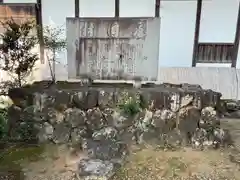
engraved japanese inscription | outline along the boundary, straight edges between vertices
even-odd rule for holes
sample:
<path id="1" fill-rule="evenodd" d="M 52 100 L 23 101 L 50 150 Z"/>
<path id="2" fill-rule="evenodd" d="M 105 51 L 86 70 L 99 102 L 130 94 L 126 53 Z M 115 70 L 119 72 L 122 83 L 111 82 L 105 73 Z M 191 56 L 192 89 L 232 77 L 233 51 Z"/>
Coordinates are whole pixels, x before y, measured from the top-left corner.
<path id="1" fill-rule="evenodd" d="M 153 18 L 147 19 L 135 18 L 111 19 L 84 18 L 79 20 L 78 26 L 75 31 L 76 35 L 74 43 L 76 49 L 75 52 L 75 61 L 76 75 L 77 79 L 84 75 L 88 74 L 97 79 L 130 79 L 138 76 L 145 80 L 153 80 L 157 75 L 158 49 L 159 41 L 155 39 L 158 37 L 160 25 L 159 20 Z M 158 33 L 154 38 L 152 31 Z M 68 28 L 74 28 L 75 23 Z M 144 69 L 144 66 L 150 66 Z M 153 31 L 153 27 L 157 29 Z M 73 36 L 70 34 L 66 36 Z"/>

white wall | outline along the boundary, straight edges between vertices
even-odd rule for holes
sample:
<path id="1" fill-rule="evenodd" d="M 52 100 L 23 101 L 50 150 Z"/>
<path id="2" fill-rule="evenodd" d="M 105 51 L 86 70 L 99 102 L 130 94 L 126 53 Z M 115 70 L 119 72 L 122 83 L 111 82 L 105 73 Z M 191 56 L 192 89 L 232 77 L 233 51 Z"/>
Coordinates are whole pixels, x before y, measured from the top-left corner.
<path id="1" fill-rule="evenodd" d="M 239 47 L 238 52 L 237 61 L 236 68 L 239 69 L 240 69 L 240 44 Z"/>
<path id="2" fill-rule="evenodd" d="M 42 0 L 43 16 L 43 25 L 61 26 L 63 24 L 65 28 L 66 17 L 75 17 L 75 11 L 74 7 L 75 1 L 73 0 Z M 114 0 L 80 0 L 80 17 L 114 17 L 115 13 L 114 11 L 115 7 Z M 120 16 L 125 17 L 150 17 L 154 16 L 155 10 L 155 0 L 120 0 Z M 67 57 L 66 52 L 62 52 L 64 53 L 59 54 L 59 58 L 58 61 L 62 62 L 62 64 L 58 64 L 56 70 L 56 75 L 57 79 L 62 80 L 67 80 L 67 72 L 67 68 L 63 66 L 67 64 Z M 44 70 L 43 79 L 50 79 L 50 74 L 48 69 L 48 65 L 43 66 Z M 136 8 L 129 8 L 134 7 Z"/>
<path id="3" fill-rule="evenodd" d="M 239 0 L 209 0 L 211 1 L 204 0 L 202 4 L 202 8 L 201 21 L 200 27 L 199 42 L 219 42 L 232 43 L 234 42 L 236 29 L 238 12 L 239 2 Z"/>
<path id="4" fill-rule="evenodd" d="M 196 1 L 162 1 L 161 4 L 160 14 L 161 18 L 160 38 L 159 67 L 191 67 L 192 65 L 193 44 L 194 40 L 195 24 L 196 15 L 197 3 Z"/>
<path id="5" fill-rule="evenodd" d="M 66 29 L 66 17 L 73 17 L 75 13 L 75 1 L 73 0 L 42 0 L 42 7 L 43 11 L 42 15 L 43 21 L 43 26 L 51 25 L 53 27 L 60 27 L 64 29 Z M 67 52 L 66 50 L 58 54 L 57 61 L 61 62 L 61 64 L 57 64 L 56 67 L 56 77 L 60 80 L 66 80 L 67 74 L 67 66 L 66 68 L 67 60 Z M 51 79 L 51 77 L 49 67 L 47 62 L 44 63 L 46 64 L 40 64 L 42 63 L 38 62 L 36 64 L 36 70 L 34 73 L 34 77 L 30 78 L 30 81 L 34 80 L 32 79 L 38 80 L 47 79 Z M 36 0 L 4 0 L 4 3 L 35 3 L 38 1 Z M 0 78 L 7 79 L 8 75 L 4 72 L 0 72 Z M 63 38 L 66 38 L 66 32 L 63 32 Z"/>
<path id="6" fill-rule="evenodd" d="M 198 63 L 197 62 L 196 67 L 231 67 L 232 64 L 230 63 Z"/>
<path id="7" fill-rule="evenodd" d="M 201 84 L 205 88 L 213 89 L 222 92 L 225 98 L 240 98 L 238 80 L 240 77 L 240 71 L 230 68 L 209 68 L 201 66 L 214 66 L 229 67 L 229 64 L 225 65 L 211 64 L 196 64 L 202 68 L 185 68 L 191 67 L 192 61 L 192 54 L 196 13 L 197 1 L 178 1 L 166 0 L 161 2 L 160 17 L 161 15 L 160 50 L 159 65 L 160 69 L 158 78 L 159 82 L 163 82 L 180 83 L 184 82 Z M 237 10 L 239 0 L 203 0 L 203 6 L 201 22 L 202 24 L 200 31 L 200 42 L 206 42 L 213 41 L 218 42 L 222 41 L 229 42 L 233 42 L 234 33 L 236 26 Z M 65 27 L 66 17 L 74 17 L 74 0 L 43 0 L 43 25 L 61 26 Z M 120 0 L 120 16 L 125 17 L 129 16 L 133 17 L 146 16 L 144 17 L 154 16 L 155 8 L 155 0 Z M 104 17 L 114 17 L 114 0 L 80 0 L 80 16 L 89 17 L 99 16 Z M 62 80 L 67 80 L 67 69 L 64 65 L 66 64 L 66 51 L 59 55 L 59 60 L 62 64 L 57 65 L 57 79 Z M 42 79 L 50 78 L 50 75 L 47 63 L 38 66 L 42 68 Z M 22 2 L 29 3 L 36 2 L 36 0 L 4 0 L 4 2 L 11 3 L 17 3 Z M 240 68 L 240 55 L 238 57 L 237 67 Z M 180 68 L 167 68 L 176 66 Z M 240 54 L 240 46 L 239 53 Z"/>
<path id="8" fill-rule="evenodd" d="M 219 43 L 217 42 L 223 43 L 221 42 L 228 43 L 234 43 L 236 30 L 238 11 L 239 4 L 239 0 L 212 0 L 210 1 L 204 0 L 202 6 L 201 22 L 200 27 L 199 42 L 212 42 Z M 206 63 L 197 66 L 220 67 L 231 67 L 231 64 L 227 64 L 215 63 L 210 65 Z M 237 63 L 237 68 L 239 68 L 240 67 L 239 60 L 240 62 L 240 57 L 238 54 Z"/>
<path id="9" fill-rule="evenodd" d="M 36 0 L 3 0 L 4 3 L 35 3 L 38 1 Z"/>
<path id="10" fill-rule="evenodd" d="M 113 17 L 115 13 L 114 14 L 115 2 L 114 0 L 80 0 L 80 9 L 79 7 L 80 13 L 80 17 Z"/>
<path id="11" fill-rule="evenodd" d="M 42 7 L 43 11 L 42 14 L 43 26 L 61 27 L 64 31 L 63 34 L 63 38 L 66 38 L 66 17 L 74 17 L 75 13 L 75 1 L 73 0 L 42 0 Z M 66 66 L 67 62 L 67 50 L 62 51 L 64 52 L 59 53 L 57 57 L 57 61 L 61 63 L 56 65 L 56 75 L 59 79 L 60 80 L 64 73 L 65 74 L 66 74 L 67 68 Z M 51 78 L 49 71 L 48 67 L 48 63 L 45 63 L 43 69 L 44 67 L 43 79 L 49 79 Z"/>
<path id="12" fill-rule="evenodd" d="M 167 0 L 165 1 L 161 1 L 160 14 L 161 19 L 160 32 L 160 38 L 159 67 L 191 67 L 192 63 L 193 43 L 194 39 L 195 23 L 196 17 L 197 1 L 175 1 Z M 200 42 L 220 41 L 232 42 L 236 26 L 237 13 L 239 0 L 203 0 L 203 5 L 201 21 L 202 25 L 200 31 Z M 43 0 L 43 24 L 45 25 L 54 24 L 61 25 L 65 24 L 65 17 L 74 17 L 74 0 L 65 1 L 53 0 Z M 120 17 L 149 17 L 154 16 L 155 10 L 155 0 L 120 0 Z M 114 17 L 114 0 L 80 0 L 80 17 Z M 225 67 L 229 67 L 229 64 L 224 65 L 220 64 L 197 64 L 197 66 Z M 59 57 L 60 61 L 66 64 L 66 55 L 64 51 Z M 53 11 L 53 7 L 57 5 L 58 11 Z M 62 67 L 58 77 L 66 68 Z M 236 67 L 240 67 L 240 59 Z"/>
<path id="13" fill-rule="evenodd" d="M 155 12 L 155 0 L 120 0 L 120 8 L 119 6 L 120 12 L 120 17 L 153 17 Z M 114 11 L 115 7 L 115 1 L 113 0 L 80 0 L 80 16 L 83 17 L 114 17 L 115 13 Z"/>
<path id="14" fill-rule="evenodd" d="M 229 68 L 220 67 L 222 68 L 210 67 L 206 67 L 186 68 L 188 67 L 183 68 L 179 67 L 180 68 L 160 68 L 159 75 L 159 81 L 158 83 L 168 82 L 169 83 L 178 84 L 182 83 L 197 84 L 201 85 L 204 89 L 211 89 L 215 91 L 223 93 L 222 94 L 222 98 L 227 99 L 240 99 L 240 71 L 239 69 L 231 68 L 227 67 Z"/>
<path id="15" fill-rule="evenodd" d="M 155 0 L 120 0 L 120 17 L 151 17 L 155 16 Z"/>

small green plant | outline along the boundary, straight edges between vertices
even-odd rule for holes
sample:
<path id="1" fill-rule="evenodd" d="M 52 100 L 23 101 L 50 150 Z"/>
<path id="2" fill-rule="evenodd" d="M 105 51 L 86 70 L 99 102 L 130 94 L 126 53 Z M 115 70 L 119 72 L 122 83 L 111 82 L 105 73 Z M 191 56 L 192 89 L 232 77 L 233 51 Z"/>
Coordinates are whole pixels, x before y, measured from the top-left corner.
<path id="1" fill-rule="evenodd" d="M 120 104 L 119 107 L 122 111 L 123 110 L 124 113 L 128 115 L 133 116 L 139 112 L 140 112 L 140 104 L 136 101 L 131 98 L 124 104 Z"/>
<path id="2" fill-rule="evenodd" d="M 146 108 L 146 102 L 145 102 L 143 97 L 138 93 L 133 96 L 131 96 L 126 92 L 127 93 L 123 93 L 123 97 L 121 102 L 118 104 L 120 105 L 118 105 L 121 110 L 126 114 L 132 116 L 136 115 L 137 113 L 141 111 L 141 110 Z"/>
<path id="3" fill-rule="evenodd" d="M 6 137 L 8 128 L 7 127 L 7 119 L 8 121 L 7 114 L 7 110 L 5 109 L 0 109 L 0 140 L 2 140 Z"/>
<path id="4" fill-rule="evenodd" d="M 0 55 L 1 53 L 0 59 L 2 63 L 0 68 L 10 74 L 15 82 L 17 82 L 18 87 L 21 87 L 26 78 L 30 75 L 34 68 L 35 64 L 38 59 L 38 53 L 32 51 L 38 43 L 37 37 L 33 33 L 35 29 L 35 23 L 31 21 L 27 21 L 20 24 L 16 23 L 13 19 L 11 19 L 4 22 L 0 22 L 5 30 L 0 36 L 3 42 L 0 46 Z"/>
<path id="5" fill-rule="evenodd" d="M 56 27 L 46 26 L 42 29 L 40 29 L 43 33 L 43 38 L 44 48 L 50 53 L 50 57 L 49 55 L 47 56 L 49 68 L 50 68 L 50 72 L 52 77 L 52 82 L 55 83 L 56 79 L 56 66 L 55 68 L 57 61 L 57 53 L 59 53 L 66 49 L 66 38 L 64 38 L 64 29 L 60 27 Z"/>

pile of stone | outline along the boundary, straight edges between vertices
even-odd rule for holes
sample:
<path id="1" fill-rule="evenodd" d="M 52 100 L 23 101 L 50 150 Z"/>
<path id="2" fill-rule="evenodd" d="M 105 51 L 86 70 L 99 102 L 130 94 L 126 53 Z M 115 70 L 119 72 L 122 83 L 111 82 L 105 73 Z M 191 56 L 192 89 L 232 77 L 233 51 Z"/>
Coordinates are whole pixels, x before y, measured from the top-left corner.
<path id="1" fill-rule="evenodd" d="M 188 85 L 174 85 L 165 84 L 158 86 L 152 86 L 139 89 L 129 88 L 114 88 L 86 87 L 75 90 L 46 90 L 32 93 L 24 98 L 13 98 L 14 104 L 9 110 L 10 137 L 22 137 L 13 133 L 18 129 L 23 129 L 27 126 L 30 130 L 25 137 L 33 137 L 40 142 L 52 142 L 57 144 L 68 143 L 79 146 L 84 151 L 88 153 L 88 159 L 82 159 L 79 163 L 79 168 L 77 174 L 80 179 L 92 179 L 101 177 L 107 179 L 113 175 L 116 169 L 122 165 L 127 154 L 127 148 L 130 143 L 142 144 L 149 143 L 156 143 L 160 146 L 167 147 L 177 147 L 185 145 L 190 145 L 196 149 L 213 148 L 228 145 L 229 141 L 228 133 L 220 128 L 220 122 L 217 111 L 220 101 L 221 94 L 210 90 L 205 90 L 198 86 Z M 129 102 L 135 102 L 130 105 Z"/>
<path id="2" fill-rule="evenodd" d="M 240 117 L 240 101 L 236 100 L 221 100 L 222 107 L 220 112 L 222 116 L 228 118 L 239 119 Z"/>

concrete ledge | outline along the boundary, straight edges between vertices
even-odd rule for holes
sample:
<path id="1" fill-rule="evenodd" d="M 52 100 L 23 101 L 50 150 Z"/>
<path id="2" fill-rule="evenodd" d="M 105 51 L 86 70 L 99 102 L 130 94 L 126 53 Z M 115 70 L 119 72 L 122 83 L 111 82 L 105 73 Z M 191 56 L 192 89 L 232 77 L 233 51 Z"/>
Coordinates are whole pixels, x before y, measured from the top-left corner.
<path id="1" fill-rule="evenodd" d="M 204 67 L 197 67 L 193 68 L 187 67 L 186 68 L 182 67 L 175 67 L 171 68 L 160 68 L 159 70 L 158 79 L 158 83 L 164 83 L 162 82 L 176 84 L 186 83 L 193 84 L 197 84 L 201 85 L 204 89 L 211 89 L 214 91 L 221 92 L 222 94 L 222 98 L 227 99 L 239 99 L 240 97 L 240 93 L 239 89 L 240 87 L 239 83 L 240 77 L 240 71 L 239 69 L 231 68 L 226 68 Z"/>

